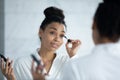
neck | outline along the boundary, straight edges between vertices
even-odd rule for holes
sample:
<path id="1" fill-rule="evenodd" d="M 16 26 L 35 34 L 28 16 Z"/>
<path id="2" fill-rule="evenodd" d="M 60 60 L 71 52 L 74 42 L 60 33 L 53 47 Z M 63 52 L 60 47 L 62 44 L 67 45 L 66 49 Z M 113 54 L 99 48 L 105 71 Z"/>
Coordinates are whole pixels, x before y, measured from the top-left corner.
<path id="1" fill-rule="evenodd" d="M 43 61 L 52 61 L 55 57 L 55 52 L 54 51 L 50 51 L 46 49 L 41 47 L 39 51 L 39 55 L 40 55 Z"/>
<path id="2" fill-rule="evenodd" d="M 107 38 L 103 38 L 99 41 L 100 45 L 102 43 L 113 43 L 116 42 Z"/>

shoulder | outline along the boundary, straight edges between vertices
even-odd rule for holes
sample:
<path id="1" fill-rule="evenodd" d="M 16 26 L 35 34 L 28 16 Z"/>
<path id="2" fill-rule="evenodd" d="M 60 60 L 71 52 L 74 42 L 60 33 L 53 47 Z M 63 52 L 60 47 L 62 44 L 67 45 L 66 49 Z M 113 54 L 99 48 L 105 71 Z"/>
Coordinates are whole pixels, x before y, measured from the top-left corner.
<path id="1" fill-rule="evenodd" d="M 73 59 L 69 61 L 68 62 L 67 64 L 74 68 L 77 68 L 84 69 L 88 68 L 88 66 L 92 68 L 92 66 L 94 66 L 98 64 L 98 63 L 101 59 L 99 56 L 99 54 L 96 54 L 100 51 L 98 50 L 93 50 L 91 53 L 85 56 L 80 56 Z"/>
<path id="2" fill-rule="evenodd" d="M 92 51 L 91 50 L 90 54 L 87 55 L 82 57 L 77 57 L 77 58 L 73 60 L 68 62 L 67 64 L 70 65 L 71 68 L 80 70 L 81 71 L 86 70 L 84 71 L 88 70 L 88 66 L 89 67 L 89 71 L 93 69 L 93 68 L 97 70 L 97 68 L 103 63 L 101 62 L 105 60 L 103 58 L 105 51 L 103 50 L 103 46 L 101 45 L 99 46 L 94 47 Z"/>

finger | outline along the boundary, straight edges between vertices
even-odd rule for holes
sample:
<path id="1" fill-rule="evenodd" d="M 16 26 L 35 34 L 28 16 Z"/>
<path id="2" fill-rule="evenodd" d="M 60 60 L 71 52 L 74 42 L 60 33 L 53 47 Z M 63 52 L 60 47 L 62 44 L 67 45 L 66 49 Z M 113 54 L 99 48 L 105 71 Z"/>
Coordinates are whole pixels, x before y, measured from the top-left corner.
<path id="1" fill-rule="evenodd" d="M 11 67 L 8 68 L 7 76 L 10 76 L 11 72 Z"/>
<path id="2" fill-rule="evenodd" d="M 0 58 L 0 69 L 2 69 L 2 58 Z"/>
<path id="3" fill-rule="evenodd" d="M 13 62 L 13 61 L 12 59 L 9 65 L 12 66 Z"/>
<path id="4" fill-rule="evenodd" d="M 13 69 L 12 66 L 13 61 L 12 61 L 8 64 L 10 64 L 8 68 L 8 75 L 11 75 L 12 69 Z"/>
<path id="5" fill-rule="evenodd" d="M 41 69 L 42 70 L 40 65 L 39 64 L 36 68 L 35 72 L 37 73 L 41 73 Z"/>
<path id="6" fill-rule="evenodd" d="M 79 46 L 81 43 L 81 41 L 80 40 L 76 40 L 76 44 Z"/>
<path id="7" fill-rule="evenodd" d="M 7 67 L 10 62 L 10 59 L 8 58 L 7 57 L 6 65 Z"/>
<path id="8" fill-rule="evenodd" d="M 80 40 L 75 40 L 71 43 L 74 45 L 80 45 L 81 44 Z"/>
<path id="9" fill-rule="evenodd" d="M 8 73 L 8 71 L 9 65 L 8 67 L 9 62 L 9 58 L 8 57 L 6 62 L 5 69 L 5 75 L 9 74 Z"/>
<path id="10" fill-rule="evenodd" d="M 8 76 L 10 77 L 15 75 L 13 75 L 14 72 L 12 67 L 10 67 L 8 71 L 7 77 Z"/>
<path id="11" fill-rule="evenodd" d="M 39 65 L 36 67 L 36 71 L 41 71 L 42 72 L 44 68 L 44 65 Z"/>
<path id="12" fill-rule="evenodd" d="M 1 65 L 0 66 L 3 73 L 4 67 L 4 61 L 2 57 L 1 61 Z"/>
<path id="13" fill-rule="evenodd" d="M 11 77 L 14 72 L 13 68 L 11 68 L 10 73 Z"/>
<path id="14" fill-rule="evenodd" d="M 67 41 L 66 46 L 65 44 L 67 51 L 69 49 L 69 45 L 68 47 L 69 43 Z"/>
<path id="15" fill-rule="evenodd" d="M 12 59 L 10 63 L 10 59 L 8 57 L 6 61 L 6 66 L 8 66 L 12 63 L 11 62 L 13 62 Z"/>
<path id="16" fill-rule="evenodd" d="M 72 40 L 72 42 L 81 41 L 78 39 L 74 40 Z"/>
<path id="17" fill-rule="evenodd" d="M 76 40 L 77 43 L 80 44 L 81 44 L 81 41 L 80 40 Z"/>

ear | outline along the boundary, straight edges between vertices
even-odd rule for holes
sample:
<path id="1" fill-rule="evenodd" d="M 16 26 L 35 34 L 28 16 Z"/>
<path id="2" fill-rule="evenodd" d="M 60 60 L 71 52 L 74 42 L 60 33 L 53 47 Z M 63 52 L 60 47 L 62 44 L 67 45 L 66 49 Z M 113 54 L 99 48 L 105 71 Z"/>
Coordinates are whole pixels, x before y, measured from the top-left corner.
<path id="1" fill-rule="evenodd" d="M 43 31 L 44 30 L 40 29 L 38 34 L 40 38 L 41 36 L 42 38 Z"/>
<path id="2" fill-rule="evenodd" d="M 92 26 L 93 31 L 95 28 L 96 30 L 97 24 L 96 26 L 96 21 L 94 19 Z"/>

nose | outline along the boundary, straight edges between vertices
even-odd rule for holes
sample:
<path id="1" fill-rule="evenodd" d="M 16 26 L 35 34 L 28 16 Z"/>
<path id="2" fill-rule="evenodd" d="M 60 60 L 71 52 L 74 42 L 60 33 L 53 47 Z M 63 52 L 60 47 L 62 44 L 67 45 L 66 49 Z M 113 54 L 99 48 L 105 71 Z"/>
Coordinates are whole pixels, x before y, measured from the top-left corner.
<path id="1" fill-rule="evenodd" d="M 60 38 L 57 34 L 54 39 L 55 41 L 59 42 L 60 40 Z"/>

